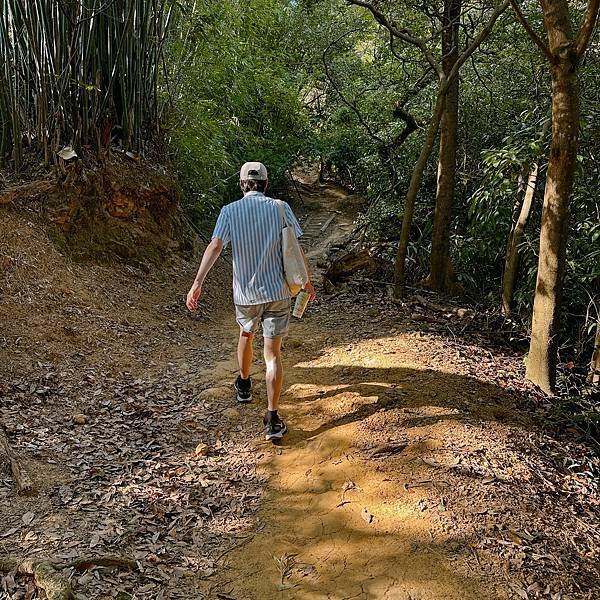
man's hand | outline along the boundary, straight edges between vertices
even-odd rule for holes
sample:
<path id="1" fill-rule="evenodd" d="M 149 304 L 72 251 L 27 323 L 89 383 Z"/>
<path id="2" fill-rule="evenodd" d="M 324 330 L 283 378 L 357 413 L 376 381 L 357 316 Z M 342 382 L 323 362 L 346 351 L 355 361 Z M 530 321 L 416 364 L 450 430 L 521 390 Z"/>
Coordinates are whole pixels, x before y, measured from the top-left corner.
<path id="1" fill-rule="evenodd" d="M 192 312 L 196 310 L 198 306 L 198 302 L 202 292 L 202 285 L 196 282 L 194 282 L 187 295 L 186 304 L 187 308 Z"/>
<path id="2" fill-rule="evenodd" d="M 312 283 L 312 282 L 309 281 L 305 286 L 305 290 L 309 293 L 310 301 L 314 300 L 316 296 L 316 291 Z"/>

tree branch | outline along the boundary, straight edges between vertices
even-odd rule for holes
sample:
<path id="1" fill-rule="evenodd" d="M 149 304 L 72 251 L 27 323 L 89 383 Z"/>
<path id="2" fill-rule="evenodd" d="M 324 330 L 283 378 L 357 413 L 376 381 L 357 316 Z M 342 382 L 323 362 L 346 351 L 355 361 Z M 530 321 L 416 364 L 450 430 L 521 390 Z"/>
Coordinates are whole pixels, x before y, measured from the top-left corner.
<path id="1" fill-rule="evenodd" d="M 588 0 L 586 12 L 580 32 L 577 40 L 576 51 L 579 58 L 580 58 L 584 55 L 591 40 L 598 18 L 600 10 L 600 0 Z"/>
<path id="2" fill-rule="evenodd" d="M 381 138 L 373 131 L 356 106 L 347 100 L 330 73 L 329 65 L 327 61 L 327 54 L 331 48 L 343 38 L 351 33 L 353 33 L 357 30 L 352 30 L 345 33 L 334 40 L 325 48 L 322 54 L 322 61 L 324 68 L 324 73 L 327 79 L 341 100 L 356 116 L 361 125 L 363 126 L 371 138 L 380 144 L 385 145 L 385 141 Z"/>
<path id="3" fill-rule="evenodd" d="M 510 4 L 510 0 L 505 0 L 500 4 L 498 5 L 483 28 L 459 56 L 448 76 L 449 83 L 454 77 L 458 76 L 458 72 L 461 67 L 490 34 L 497 19 L 503 14 Z"/>
<path id="4" fill-rule="evenodd" d="M 393 56 L 404 65 L 406 61 L 404 57 L 399 54 L 396 50 L 394 46 L 394 41 L 395 37 L 393 33 L 389 30 L 390 37 L 389 44 L 390 50 Z"/>
<path id="5" fill-rule="evenodd" d="M 400 29 L 394 26 L 381 11 L 372 5 L 362 0 L 345 0 L 349 4 L 359 6 L 368 9 L 379 24 L 383 26 L 393 35 L 398 38 L 419 48 L 423 53 L 426 59 L 437 74 L 439 79 L 443 82 L 443 86 L 447 88 L 447 84 L 452 78 L 456 76 L 460 68 L 472 54 L 490 34 L 496 21 L 514 0 L 505 0 L 497 6 L 486 24 L 480 32 L 459 56 L 450 74 L 446 79 L 441 63 L 437 61 L 427 46 L 424 40 L 416 36 L 406 28 Z M 593 3 L 600 0 L 589 0 Z M 548 49 L 548 55 L 551 56 Z"/>
<path id="6" fill-rule="evenodd" d="M 417 95 L 421 91 L 427 88 L 433 80 L 433 74 L 430 68 L 427 68 L 418 80 L 411 86 L 408 89 L 402 98 L 397 105 L 403 108 L 412 97 Z"/>
<path id="7" fill-rule="evenodd" d="M 418 129 L 419 125 L 414 117 L 409 113 L 399 104 L 394 107 L 393 116 L 402 120 L 405 124 L 404 128 L 391 142 L 389 146 L 393 148 L 402 145 L 409 135 Z"/>
<path id="8" fill-rule="evenodd" d="M 510 3 L 518 19 L 530 37 L 542 51 L 544 55 L 548 58 L 550 62 L 554 62 L 554 58 L 548 47 L 533 29 L 523 13 L 517 0 L 510 0 Z"/>
<path id="9" fill-rule="evenodd" d="M 50 559 L 38 558 L 20 559 L 5 557 L 0 557 L 0 572 L 7 572 L 14 571 L 20 574 L 33 576 L 36 586 L 44 590 L 48 600 L 72 600 L 74 596 L 68 578 L 62 575 L 61 570 L 67 568 L 72 568 L 78 571 L 84 571 L 99 566 L 110 568 L 118 568 L 137 569 L 136 561 L 119 556 L 111 555 L 101 556 L 82 557 L 69 563 L 54 561 Z"/>
<path id="10" fill-rule="evenodd" d="M 365 8 L 370 11 L 377 22 L 388 30 L 391 34 L 400 39 L 419 48 L 440 79 L 444 77 L 443 69 L 441 65 L 435 58 L 432 52 L 429 50 L 425 41 L 412 33 L 409 29 L 405 28 L 400 29 L 393 25 L 382 12 L 370 3 L 359 0 L 346 0 L 348 4 Z"/>

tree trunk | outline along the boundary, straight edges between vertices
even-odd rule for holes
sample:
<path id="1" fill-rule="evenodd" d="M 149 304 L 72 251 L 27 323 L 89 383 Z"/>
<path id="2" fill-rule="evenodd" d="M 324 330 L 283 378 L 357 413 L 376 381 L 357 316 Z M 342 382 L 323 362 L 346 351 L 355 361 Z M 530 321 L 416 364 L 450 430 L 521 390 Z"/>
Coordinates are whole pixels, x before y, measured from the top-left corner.
<path id="1" fill-rule="evenodd" d="M 509 236 L 507 247 L 502 287 L 502 313 L 507 316 L 510 314 L 519 260 L 519 245 L 530 214 L 538 177 L 538 163 L 534 163 L 529 173 L 523 200 L 518 218 L 513 227 Z"/>
<path id="2" fill-rule="evenodd" d="M 430 260 L 430 273 L 424 283 L 429 288 L 444 292 L 453 292 L 454 285 L 450 254 L 450 229 L 454 199 L 454 193 L 456 174 L 456 163 L 459 97 L 459 76 L 452 79 L 447 92 L 440 129 L 440 149 L 439 154 L 437 188 Z M 442 40 L 443 59 L 442 64 L 445 75 L 448 77 L 457 61 L 459 53 L 459 29 L 461 10 L 461 0 L 445 0 Z"/>
<path id="3" fill-rule="evenodd" d="M 592 384 L 596 385 L 600 385 L 600 312 L 598 317 L 595 341 L 595 345 L 590 365 L 590 369 L 587 381 Z"/>
<path id="4" fill-rule="evenodd" d="M 406 257 L 415 204 L 418 193 L 426 166 L 434 146 L 443 112 L 447 83 L 443 82 L 440 86 L 436 100 L 435 108 L 430 121 L 425 139 L 418 159 L 413 170 L 405 200 L 401 232 L 395 261 L 394 286 L 394 295 L 397 299 L 402 296 L 404 282 Z"/>
<path id="5" fill-rule="evenodd" d="M 542 215 L 538 269 L 533 312 L 531 340 L 527 362 L 526 377 L 548 394 L 553 394 L 555 386 L 558 339 L 559 311 L 565 265 L 569 204 L 575 172 L 579 129 L 579 96 L 577 70 L 579 61 L 572 33 L 567 0 L 545 0 L 544 5 L 544 20 L 553 61 L 551 66 L 552 84 L 552 139 Z"/>

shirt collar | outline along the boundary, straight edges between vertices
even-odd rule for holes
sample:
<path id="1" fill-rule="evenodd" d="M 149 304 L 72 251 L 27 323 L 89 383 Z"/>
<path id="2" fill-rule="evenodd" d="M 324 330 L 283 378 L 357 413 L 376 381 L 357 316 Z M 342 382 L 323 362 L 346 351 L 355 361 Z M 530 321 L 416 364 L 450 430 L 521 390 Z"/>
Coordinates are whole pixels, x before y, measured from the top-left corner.
<path id="1" fill-rule="evenodd" d="M 257 195 L 264 196 L 264 193 L 259 191 L 253 190 L 252 191 L 246 192 L 244 195 L 244 197 L 255 194 Z"/>

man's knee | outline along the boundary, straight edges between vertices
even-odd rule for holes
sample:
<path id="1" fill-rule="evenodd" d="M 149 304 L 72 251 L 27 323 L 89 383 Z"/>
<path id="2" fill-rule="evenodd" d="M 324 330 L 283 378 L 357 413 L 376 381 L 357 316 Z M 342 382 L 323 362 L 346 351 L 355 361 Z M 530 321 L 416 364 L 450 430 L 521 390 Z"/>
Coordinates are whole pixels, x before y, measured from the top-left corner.
<path id="1" fill-rule="evenodd" d="M 264 353 L 265 362 L 268 370 L 270 364 L 274 368 L 280 360 L 281 356 L 281 338 L 265 338 Z"/>

